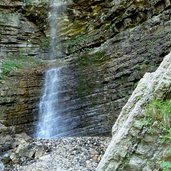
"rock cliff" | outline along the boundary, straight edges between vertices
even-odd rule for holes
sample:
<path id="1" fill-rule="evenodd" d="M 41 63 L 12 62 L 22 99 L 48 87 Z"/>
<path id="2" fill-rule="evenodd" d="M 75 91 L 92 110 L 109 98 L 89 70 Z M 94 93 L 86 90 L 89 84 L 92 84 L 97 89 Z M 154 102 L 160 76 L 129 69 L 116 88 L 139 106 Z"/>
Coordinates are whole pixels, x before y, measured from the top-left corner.
<path id="1" fill-rule="evenodd" d="M 29 56 L 33 56 L 42 57 L 45 52 L 46 51 L 43 51 L 41 40 L 43 40 L 43 34 L 41 31 L 41 29 L 32 22 L 22 15 L 22 11 L 24 14 L 24 5 L 22 2 L 18 1 L 13 1 L 13 2 L 6 0 L 4 0 L 0 2 L 0 27 L 1 25 L 0 33 L 0 58 L 8 56 L 24 56 L 22 55 Z"/>
<path id="2" fill-rule="evenodd" d="M 152 0 L 148 1 L 134 0 L 129 1 L 127 0 L 104 0 L 106 1 L 99 0 L 95 1 L 91 0 L 65 1 L 61 4 L 58 17 L 58 23 L 60 30 L 59 38 L 62 48 L 62 60 L 68 62 L 66 67 L 62 71 L 62 80 L 63 89 L 61 93 L 61 103 L 67 110 L 61 112 L 65 119 L 64 124 L 72 126 L 66 131 L 66 135 L 109 134 L 112 126 L 117 118 L 120 111 L 140 79 L 146 71 L 154 71 L 160 63 L 165 55 L 170 51 L 171 43 L 170 17 L 171 11 L 171 3 L 167 0 Z M 28 1 L 25 3 L 16 0 L 12 2 L 8 0 L 3 0 L 0 5 L 3 15 L 1 18 L 2 31 L 0 35 L 1 56 L 4 57 L 9 55 L 15 51 L 19 54 L 44 58 L 47 58 L 49 38 L 48 13 L 50 7 L 47 1 Z M 17 25 L 17 21 L 22 24 Z"/>
<path id="3" fill-rule="evenodd" d="M 66 14 L 62 15 L 63 21 L 61 18 L 61 40 L 66 58 L 70 60 L 71 72 L 72 70 L 74 76 L 73 79 L 77 84 L 73 86 L 75 94 L 73 98 L 77 100 L 75 104 L 78 115 L 83 117 L 80 120 L 80 124 L 76 127 L 75 131 L 81 128 L 79 131 L 89 130 L 85 133 L 100 134 L 105 134 L 110 132 L 109 130 L 117 118 L 121 108 L 126 102 L 141 77 L 148 71 L 150 72 L 155 70 L 162 60 L 165 55 L 169 53 L 171 44 L 170 39 L 170 2 L 166 1 L 96 1 L 87 1 L 81 0 L 74 3 L 70 3 L 66 9 Z M 89 4 L 87 8 L 87 3 Z"/>
<path id="4" fill-rule="evenodd" d="M 170 100 L 171 95 L 171 54 L 167 55 L 171 49 L 171 4 L 170 0 L 73 0 L 68 1 L 62 0 L 58 10 L 58 22 L 59 34 L 57 38 L 60 42 L 59 48 L 61 49 L 60 59 L 62 67 L 60 75 L 61 79 L 61 89 L 59 93 L 60 99 L 59 103 L 62 109 L 59 113 L 61 117 L 60 124 L 67 129 L 61 134 L 66 136 L 89 135 L 109 135 L 113 125 L 113 138 L 104 156 L 97 169 L 99 171 L 123 170 L 132 171 L 156 171 L 163 168 L 165 169 L 170 161 L 170 127 L 163 124 L 168 116 L 162 117 L 160 115 L 154 116 L 147 115 L 150 106 L 156 99 L 162 101 L 162 104 Z M 49 33 L 48 13 L 51 7 L 48 1 L 30 0 L 20 1 L 0 0 L 0 75 L 2 72 L 2 61 L 11 58 L 31 57 L 44 59 L 48 59 Z M 45 65 L 42 69 L 39 65 L 35 65 L 31 68 L 25 68 L 8 73 L 8 77 L 5 77 L 5 81 L 0 77 L 0 124 L 1 129 L 0 137 L 6 137 L 0 139 L 0 153 L 4 154 L 13 147 L 14 133 L 24 131 L 32 135 L 37 121 L 38 111 L 38 104 L 41 94 L 41 90 Z M 59 61 L 53 61 L 55 66 L 59 66 Z M 11 158 L 15 163 L 16 155 Z M 143 76 L 146 72 L 153 72 L 147 75 Z M 32 152 L 31 157 L 35 156 L 35 151 Z M 154 72 L 161 62 L 160 67 Z"/>

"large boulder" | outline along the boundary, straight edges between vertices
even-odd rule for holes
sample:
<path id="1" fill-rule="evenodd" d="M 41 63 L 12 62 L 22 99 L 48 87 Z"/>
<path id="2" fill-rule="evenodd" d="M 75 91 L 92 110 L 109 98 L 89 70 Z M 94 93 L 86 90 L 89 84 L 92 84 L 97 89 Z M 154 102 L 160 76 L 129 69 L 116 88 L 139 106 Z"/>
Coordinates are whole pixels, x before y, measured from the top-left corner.
<path id="1" fill-rule="evenodd" d="M 116 122 L 113 127 L 113 137 L 111 142 L 96 171 L 116 171 L 120 170 L 133 171 L 155 171 L 159 170 L 161 162 L 170 163 L 171 161 L 168 156 L 169 155 L 170 143 L 170 139 L 171 135 L 168 133 L 170 128 L 161 128 L 163 124 L 164 120 L 156 119 L 156 117 L 160 117 L 156 114 L 152 117 L 148 118 L 147 111 L 148 106 L 154 99 L 158 99 L 163 100 L 170 99 L 171 89 L 171 53 L 165 57 L 163 61 L 159 67 L 155 72 L 151 73 L 146 73 L 144 77 L 140 81 L 137 87 L 122 110 Z M 164 143 L 162 137 L 166 137 Z M 171 116 L 167 117 L 168 121 Z M 167 155 L 163 153 L 168 153 Z"/>

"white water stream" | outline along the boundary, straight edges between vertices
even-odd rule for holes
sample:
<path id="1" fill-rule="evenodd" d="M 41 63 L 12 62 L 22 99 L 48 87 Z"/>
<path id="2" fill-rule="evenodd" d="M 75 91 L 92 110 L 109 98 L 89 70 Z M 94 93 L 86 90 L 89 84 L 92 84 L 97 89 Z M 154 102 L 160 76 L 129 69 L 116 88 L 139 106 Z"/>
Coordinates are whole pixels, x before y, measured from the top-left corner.
<path id="1" fill-rule="evenodd" d="M 59 76 L 60 68 L 52 68 L 48 70 L 47 70 L 45 74 L 44 92 L 39 105 L 39 120 L 37 133 L 37 137 L 40 138 L 49 138 L 54 136 L 58 131 L 58 122 L 57 118 L 58 112 L 58 108 L 57 110 L 59 103 L 58 105 L 59 99 L 58 93 L 59 87 Z"/>
<path id="2" fill-rule="evenodd" d="M 49 68 L 45 73 L 45 78 L 43 92 L 42 98 L 41 98 L 39 106 L 39 115 L 37 128 L 36 137 L 39 138 L 50 138 L 54 136 L 57 136 L 58 128 L 58 119 L 59 95 L 58 97 L 60 85 L 59 83 L 60 77 L 59 79 L 60 68 Z M 56 59 L 61 54 L 59 48 L 57 50 L 57 45 L 59 44 L 59 40 L 57 39 L 58 31 L 57 22 L 59 5 L 60 5 L 59 1 L 55 0 L 51 0 L 50 5 L 51 9 L 49 15 L 50 36 L 49 55 L 49 59 L 52 60 Z"/>

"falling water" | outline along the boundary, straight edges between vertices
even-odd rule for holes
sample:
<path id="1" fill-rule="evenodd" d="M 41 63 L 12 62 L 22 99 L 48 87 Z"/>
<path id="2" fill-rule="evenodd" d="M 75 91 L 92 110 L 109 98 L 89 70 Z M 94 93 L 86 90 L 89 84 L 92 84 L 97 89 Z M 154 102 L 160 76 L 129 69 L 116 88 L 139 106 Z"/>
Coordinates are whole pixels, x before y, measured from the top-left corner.
<path id="1" fill-rule="evenodd" d="M 51 4 L 51 9 L 49 14 L 49 18 L 50 34 L 50 41 L 49 52 L 49 56 L 51 60 L 54 59 L 56 59 L 58 54 L 59 54 L 59 50 L 57 54 L 57 42 L 59 45 L 59 41 L 57 39 L 57 35 L 58 31 L 57 26 L 58 8 L 59 4 L 56 2 L 54 1 L 56 0 L 51 0 L 50 6 Z"/>
<path id="2" fill-rule="evenodd" d="M 59 85 L 60 79 L 59 75 L 60 73 L 60 69 L 62 68 L 49 68 L 45 73 L 45 78 L 43 94 L 39 105 L 39 117 L 38 121 L 36 137 L 39 138 L 50 138 L 57 135 L 58 130 L 58 121 L 59 99 L 59 93 L 60 83 Z M 60 52 L 59 48 L 57 51 L 57 44 L 59 47 L 59 40 L 57 40 L 58 31 L 57 27 L 57 23 L 59 4 L 59 0 L 57 3 L 56 0 L 51 0 L 51 10 L 49 14 L 50 35 L 49 57 L 52 61 L 53 60 L 60 56 Z"/>
<path id="3" fill-rule="evenodd" d="M 42 98 L 39 105 L 39 122 L 37 136 L 39 138 L 49 138 L 54 136 L 57 131 L 58 133 L 58 126 L 57 128 L 58 123 L 56 118 L 57 118 L 58 111 L 57 108 L 59 104 L 59 98 L 58 94 L 59 88 L 59 76 L 60 68 L 50 68 L 52 69 L 47 70 L 45 74 L 45 79 L 44 90 Z"/>

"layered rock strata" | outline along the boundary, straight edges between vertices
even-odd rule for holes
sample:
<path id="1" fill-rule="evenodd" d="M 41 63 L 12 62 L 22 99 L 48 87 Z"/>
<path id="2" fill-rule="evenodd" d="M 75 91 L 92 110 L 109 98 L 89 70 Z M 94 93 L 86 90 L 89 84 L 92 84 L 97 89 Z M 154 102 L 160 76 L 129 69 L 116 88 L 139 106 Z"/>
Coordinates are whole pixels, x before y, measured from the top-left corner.
<path id="1" fill-rule="evenodd" d="M 17 132 L 17 133 L 25 131 L 31 133 L 35 132 L 34 131 L 34 122 L 36 118 L 38 111 L 38 104 L 41 92 L 42 82 L 42 69 L 38 68 L 40 69 L 31 69 L 19 70 L 15 72 L 11 73 L 10 77 L 3 83 L 1 83 L 0 94 L 0 122 L 5 125 L 14 129 L 13 131 Z"/>
<path id="2" fill-rule="evenodd" d="M 44 34 L 40 29 L 40 28 L 26 18 L 22 13 L 24 13 L 24 5 L 22 2 L 16 1 L 13 2 L 9 1 L 1 1 L 0 4 L 0 54 L 0 58 L 2 58 L 12 56 L 17 56 L 15 57 L 22 56 L 28 56 L 43 57 L 47 52 L 47 47 L 46 50 L 43 48 L 44 44 Z"/>
<path id="3" fill-rule="evenodd" d="M 75 90 L 76 108 L 74 111 L 81 111 L 80 114 L 82 118 L 79 126 L 82 130 L 86 129 L 91 134 L 105 134 L 110 132 L 110 129 L 117 118 L 121 108 L 126 102 L 141 77 L 148 71 L 150 72 L 155 70 L 162 60 L 165 55 L 170 51 L 171 44 L 170 39 L 171 32 L 170 27 L 170 17 L 171 11 L 169 2 L 159 1 L 150 1 L 146 2 L 140 1 L 121 1 L 105 2 L 99 1 L 97 2 L 89 1 L 89 8 L 84 8 L 85 1 L 77 1 L 79 2 L 68 6 L 70 7 L 67 12 L 72 14 L 67 19 L 61 20 L 61 24 L 68 19 L 68 22 L 73 23 L 64 27 L 63 25 L 63 31 L 65 27 L 68 32 L 64 32 L 60 39 L 64 38 L 63 45 L 66 49 L 67 58 L 71 59 L 70 64 L 71 64 L 74 77 L 77 83 Z M 85 20 L 85 24 L 83 30 L 81 26 L 76 27 L 77 24 L 83 24 Z M 80 28 L 82 30 L 77 30 L 76 28 Z M 91 24 L 86 25 L 87 22 Z"/>
<path id="4" fill-rule="evenodd" d="M 149 1 L 124 0 L 114 1 L 109 0 L 103 1 L 91 1 L 80 0 L 76 1 L 67 1 L 67 6 L 64 2 L 61 6 L 58 17 L 58 22 L 60 30 L 59 35 L 62 45 L 63 56 L 62 60 L 67 60 L 68 64 L 63 71 L 62 82 L 63 90 L 61 93 L 61 104 L 66 110 L 60 112 L 64 117 L 64 124 L 72 123 L 66 131 L 65 135 L 109 134 L 112 126 L 117 118 L 120 111 L 140 79 L 146 71 L 154 71 L 162 60 L 165 55 L 170 51 L 171 45 L 171 33 L 170 26 L 171 6 L 170 1 L 151 0 Z M 46 1 L 39 2 L 31 4 L 24 4 L 17 0 L 11 3 L 7 0 L 1 4 L 0 8 L 6 13 L 17 12 L 17 17 L 19 14 L 24 22 L 19 29 L 17 25 L 15 29 L 16 34 L 12 36 L 13 31 L 7 29 L 16 24 L 16 17 L 9 19 L 8 25 L 3 28 L 2 41 L 0 41 L 2 48 L 2 52 L 7 50 L 9 53 L 13 47 L 8 48 L 8 44 L 12 41 L 12 45 L 17 46 L 19 51 L 23 49 L 18 46 L 24 44 L 28 44 L 31 48 L 24 47 L 23 50 L 28 50 L 25 54 L 44 57 L 37 52 L 40 51 L 47 52 L 49 40 L 48 12 L 50 8 Z M 21 37 L 22 41 L 16 37 Z M 23 33 L 18 34 L 19 30 Z M 3 24 L 5 20 L 2 16 L 3 22 Z M 6 56 L 4 52 L 2 56 Z"/>

